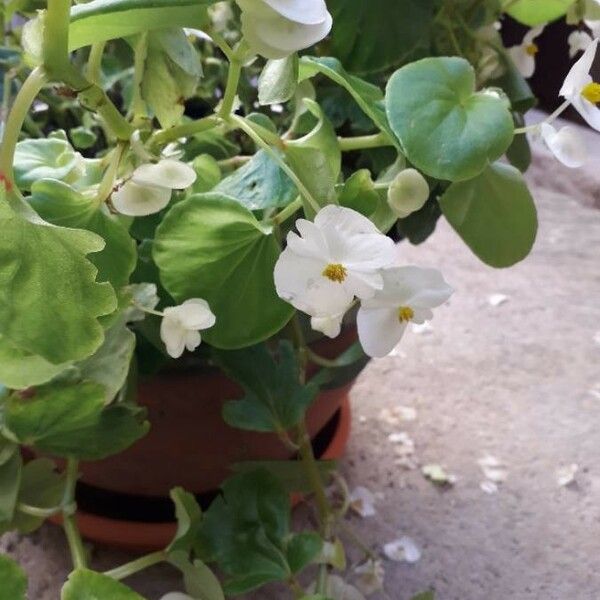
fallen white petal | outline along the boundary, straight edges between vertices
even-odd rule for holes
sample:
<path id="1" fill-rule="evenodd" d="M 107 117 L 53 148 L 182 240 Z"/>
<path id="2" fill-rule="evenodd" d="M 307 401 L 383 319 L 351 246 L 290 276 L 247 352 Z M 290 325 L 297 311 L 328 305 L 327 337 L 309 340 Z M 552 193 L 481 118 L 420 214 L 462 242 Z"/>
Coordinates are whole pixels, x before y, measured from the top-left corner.
<path id="1" fill-rule="evenodd" d="M 478 460 L 478 462 L 486 478 L 490 481 L 496 483 L 500 483 L 506 480 L 508 476 L 508 471 L 505 465 L 495 457 L 489 454 Z"/>
<path id="2" fill-rule="evenodd" d="M 421 552 L 413 539 L 407 536 L 404 536 L 400 538 L 384 545 L 383 551 L 387 558 L 393 561 L 398 562 L 417 563 L 421 557 Z"/>
<path id="3" fill-rule="evenodd" d="M 426 321 L 425 323 L 419 324 L 413 324 L 412 329 L 413 333 L 423 335 L 427 335 L 433 333 L 434 329 L 430 322 Z"/>
<path id="4" fill-rule="evenodd" d="M 448 474 L 442 466 L 438 464 L 429 464 L 422 467 L 422 472 L 425 477 L 434 483 L 441 486 L 449 485 L 450 486 L 454 484 L 457 480 L 456 476 L 452 474 Z"/>
<path id="5" fill-rule="evenodd" d="M 498 492 L 498 485 L 495 483 L 491 481 L 484 481 L 480 483 L 480 486 L 481 490 L 488 494 L 493 494 Z"/>
<path id="6" fill-rule="evenodd" d="M 556 473 L 557 481 L 558 485 L 562 487 L 566 487 L 575 482 L 576 475 L 579 470 L 579 466 L 574 463 L 573 464 L 559 468 Z"/>
<path id="7" fill-rule="evenodd" d="M 489 296 L 488 297 L 488 303 L 493 307 L 497 307 L 508 302 L 509 298 L 508 296 L 503 294 L 497 293 L 498 294 L 493 294 Z"/>
<path id="8" fill-rule="evenodd" d="M 355 513 L 364 518 L 371 517 L 377 514 L 375 506 L 375 496 L 370 490 L 363 486 L 358 486 L 351 492 L 350 499 L 350 507 Z"/>

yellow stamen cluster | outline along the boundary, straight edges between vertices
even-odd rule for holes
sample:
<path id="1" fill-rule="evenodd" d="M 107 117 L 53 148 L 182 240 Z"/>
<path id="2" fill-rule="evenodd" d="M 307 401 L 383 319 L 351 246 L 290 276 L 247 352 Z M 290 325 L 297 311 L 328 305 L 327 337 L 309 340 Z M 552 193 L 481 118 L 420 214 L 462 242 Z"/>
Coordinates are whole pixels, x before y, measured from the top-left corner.
<path id="1" fill-rule="evenodd" d="M 345 267 L 341 264 L 337 263 L 331 263 L 323 270 L 322 275 L 327 278 L 334 282 L 341 283 L 345 280 L 347 275 L 347 271 Z"/>
<path id="2" fill-rule="evenodd" d="M 525 52 L 530 56 L 535 56 L 539 51 L 539 46 L 534 43 L 530 43 L 532 44 L 527 45 L 525 49 Z"/>
<path id="3" fill-rule="evenodd" d="M 600 83 L 595 82 L 591 82 L 584 87 L 581 94 L 585 99 L 594 104 L 600 104 Z"/>
<path id="4" fill-rule="evenodd" d="M 411 307 L 407 306 L 401 306 L 398 311 L 398 318 L 401 323 L 406 323 L 411 321 L 414 317 L 414 311 Z"/>

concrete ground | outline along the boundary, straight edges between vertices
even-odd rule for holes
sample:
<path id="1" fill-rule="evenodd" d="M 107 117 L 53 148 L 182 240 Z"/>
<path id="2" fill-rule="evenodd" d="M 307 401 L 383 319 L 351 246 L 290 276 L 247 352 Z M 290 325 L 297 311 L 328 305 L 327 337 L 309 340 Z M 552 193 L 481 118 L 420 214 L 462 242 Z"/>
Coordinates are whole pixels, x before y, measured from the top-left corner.
<path id="1" fill-rule="evenodd" d="M 444 222 L 422 247 L 404 247 L 407 262 L 440 268 L 457 291 L 448 306 L 438 311 L 429 332 L 410 333 L 394 356 L 372 362 L 353 390 L 354 431 L 342 469 L 352 487 L 360 484 L 379 494 L 376 516 L 367 518 L 352 517 L 351 524 L 364 542 L 380 552 L 383 544 L 404 535 L 412 537 L 423 553 L 416 564 L 384 561 L 386 594 L 372 597 L 407 600 L 416 593 L 433 587 L 437 600 L 599 600 L 600 589 L 600 212 L 589 207 L 600 206 L 600 164 L 597 160 L 584 170 L 569 171 L 538 148 L 530 176 L 540 214 L 540 233 L 532 256 L 513 269 L 498 272 L 482 265 Z M 56 600 L 69 563 L 61 532 L 50 525 L 25 539 L 9 533 L 0 540 L 0 551 L 10 552 L 29 571 L 31 600 Z M 131 583 L 150 600 L 177 587 L 177 579 L 168 568 L 154 568 Z M 505 465 L 506 479 L 494 494 L 480 488 L 485 479 L 478 460 L 489 453 Z M 411 471 L 397 464 L 397 446 L 386 437 L 404 430 L 416 445 L 412 459 L 419 466 Z M 441 489 L 423 477 L 419 467 L 431 463 L 440 464 L 458 479 L 452 488 Z M 392 424 L 380 412 L 398 405 L 416 408 L 416 419 Z M 94 567 L 105 570 L 129 558 L 121 553 L 95 549 Z M 557 481 L 557 469 L 573 464 L 579 467 L 574 483 L 564 488 Z M 600 136 L 589 134 L 593 150 L 599 155 Z M 281 597 L 272 591 L 254 598 L 270 599 Z"/>

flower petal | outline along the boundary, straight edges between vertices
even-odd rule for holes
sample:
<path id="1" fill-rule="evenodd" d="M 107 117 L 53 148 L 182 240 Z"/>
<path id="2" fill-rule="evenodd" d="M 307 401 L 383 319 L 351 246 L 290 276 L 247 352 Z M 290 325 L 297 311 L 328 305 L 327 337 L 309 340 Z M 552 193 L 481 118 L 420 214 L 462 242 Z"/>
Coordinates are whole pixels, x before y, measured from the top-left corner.
<path id="1" fill-rule="evenodd" d="M 130 216 L 145 216 L 159 212 L 169 204 L 172 193 L 171 189 L 141 186 L 131 180 L 129 180 L 116 191 L 111 196 L 112 205 L 119 213 Z"/>
<path id="2" fill-rule="evenodd" d="M 177 316 L 165 314 L 161 322 L 160 331 L 160 337 L 166 347 L 167 353 L 173 358 L 179 358 L 183 353 L 185 349 L 185 343 L 186 331 L 182 326 Z"/>
<path id="3" fill-rule="evenodd" d="M 172 189 L 185 189 L 191 186 L 195 181 L 197 177 L 196 173 L 193 168 L 183 162 L 171 159 L 165 159 L 155 164 L 148 164 L 142 165 L 135 170 L 132 176 L 132 180 L 139 185 L 146 186 L 152 186 Z"/>
<path id="4" fill-rule="evenodd" d="M 571 100 L 577 97 L 581 97 L 581 92 L 583 88 L 590 80 L 589 74 L 595 58 L 599 40 L 595 39 L 588 47 L 580 59 L 574 64 L 566 78 L 560 91 L 559 95 Z"/>
<path id="5" fill-rule="evenodd" d="M 265 17 L 264 4 L 280 15 L 292 21 L 303 24 L 312 25 L 322 23 L 327 17 L 328 12 L 324 0 L 261 0 L 237 0 L 239 6 L 245 11 L 254 14 L 261 14 Z"/>
<path id="6" fill-rule="evenodd" d="M 588 159 L 588 150 L 586 141 L 579 133 L 575 127 L 567 126 L 558 131 L 551 125 L 547 123 L 543 123 L 541 127 L 541 134 L 544 141 L 556 158 L 562 163 L 571 168 L 578 168 L 584 165 Z"/>
<path id="7" fill-rule="evenodd" d="M 535 57 L 527 53 L 527 52 L 524 46 L 516 46 L 506 49 L 509 55 L 520 73 L 526 78 L 532 77 L 535 71 Z"/>
<path id="8" fill-rule="evenodd" d="M 396 308 L 379 308 L 373 309 L 362 306 L 358 311 L 357 320 L 359 339 L 366 354 L 372 357 L 380 358 L 388 355 L 400 341 L 406 329 L 406 323 L 400 321 L 398 317 L 398 312 Z"/>
<path id="9" fill-rule="evenodd" d="M 582 94 L 579 93 L 570 99 L 573 106 L 580 114 L 587 123 L 593 128 L 598 131 L 600 131 L 600 107 L 584 98 Z M 591 81 L 591 76 L 587 78 Z"/>
<path id="10" fill-rule="evenodd" d="M 197 298 L 187 300 L 178 307 L 172 307 L 164 311 L 177 311 L 177 315 L 183 327 L 189 330 L 203 330 L 211 327 L 216 323 L 216 318 L 206 300 Z"/>
<path id="11" fill-rule="evenodd" d="M 583 31 L 575 30 L 570 34 L 568 38 L 569 50 L 569 55 L 572 59 L 580 52 L 584 52 L 589 46 L 593 41 L 592 37 L 588 33 Z"/>

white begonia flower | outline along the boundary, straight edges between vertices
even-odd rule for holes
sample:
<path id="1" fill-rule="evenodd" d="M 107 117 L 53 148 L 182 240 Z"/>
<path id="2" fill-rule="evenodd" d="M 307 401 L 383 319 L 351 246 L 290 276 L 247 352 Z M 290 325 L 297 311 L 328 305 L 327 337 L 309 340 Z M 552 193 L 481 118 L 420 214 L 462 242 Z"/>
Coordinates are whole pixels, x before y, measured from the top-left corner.
<path id="1" fill-rule="evenodd" d="M 422 174 L 414 168 L 408 168 L 399 173 L 390 185 L 387 196 L 388 203 L 393 212 L 400 218 L 404 218 L 421 209 L 428 200 L 430 191 L 428 183 Z"/>
<path id="2" fill-rule="evenodd" d="M 324 0 L 236 0 L 242 11 L 242 32 L 252 51 L 269 59 L 278 59 L 283 58 L 299 50 L 313 45 L 325 37 L 330 31 L 332 24 L 332 19 Z"/>
<path id="3" fill-rule="evenodd" d="M 330 331 L 335 329 L 330 323 L 326 327 L 320 319 L 339 320 L 357 295 L 361 300 L 371 297 L 384 286 L 380 270 L 394 262 L 396 254 L 394 242 L 380 232 L 370 220 L 352 209 L 329 204 L 318 212 L 313 223 L 304 219 L 296 220 L 296 227 L 300 235 L 290 231 L 287 238 L 287 246 L 281 254 L 275 266 L 274 279 L 278 295 L 298 309 L 316 318 L 314 324 Z"/>
<path id="4" fill-rule="evenodd" d="M 399 342 L 410 322 L 420 324 L 433 318 L 432 309 L 446 302 L 454 291 L 444 280 L 440 272 L 434 269 L 424 269 L 411 266 L 406 267 L 393 267 L 383 271 L 384 287 L 370 299 L 363 301 L 357 316 L 358 335 L 364 350 L 370 357 L 383 357 L 390 353 Z"/>
<path id="5" fill-rule="evenodd" d="M 518 45 L 506 49 L 520 73 L 526 78 L 532 77 L 535 71 L 536 65 L 535 57 L 539 51 L 539 47 L 535 43 L 535 39 L 541 35 L 544 30 L 544 26 L 540 26 L 530 30 L 524 37 L 522 43 Z"/>
<path id="6" fill-rule="evenodd" d="M 578 168 L 583 166 L 588 160 L 588 148 L 585 140 L 573 126 L 565 126 L 558 131 L 551 125 L 547 123 L 541 124 L 541 136 L 547 146 L 557 159 L 569 168 Z"/>
<path id="7" fill-rule="evenodd" d="M 588 47 L 581 58 L 572 67 L 564 82 L 559 94 L 572 104 L 572 105 L 590 126 L 600 132 L 600 83 L 594 81 L 590 73 L 596 54 L 599 40 L 595 39 Z"/>
<path id="8" fill-rule="evenodd" d="M 574 57 L 580 52 L 584 52 L 593 41 L 592 36 L 588 33 L 583 31 L 575 30 L 568 36 L 569 52 L 570 59 Z"/>
<path id="9" fill-rule="evenodd" d="M 180 305 L 164 309 L 160 330 L 160 336 L 166 347 L 168 354 L 173 358 L 179 358 L 186 348 L 190 351 L 195 350 L 201 343 L 200 331 L 211 327 L 215 324 L 216 319 L 209 306 L 205 300 L 193 298 L 186 301 Z"/>
<path id="10" fill-rule="evenodd" d="M 133 173 L 130 179 L 123 184 L 117 191 L 113 192 L 111 199 L 113 206 L 119 213 L 130 216 L 145 216 L 156 213 L 164 209 L 170 202 L 173 190 L 189 188 L 195 182 L 197 175 L 193 168 L 182 162 L 170 159 L 164 159 L 157 163 L 141 165 Z"/>

